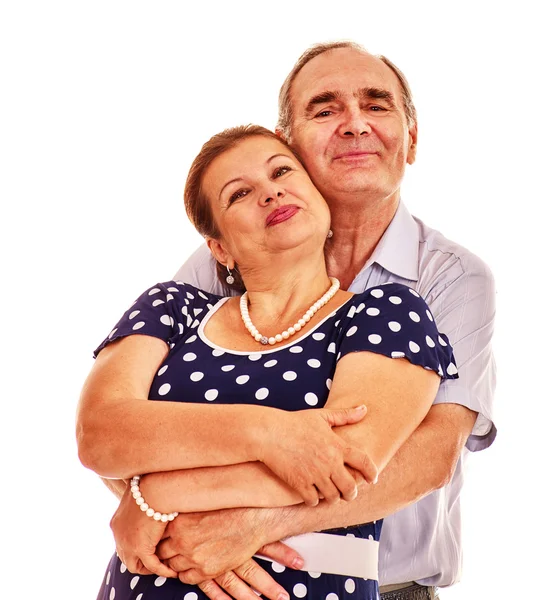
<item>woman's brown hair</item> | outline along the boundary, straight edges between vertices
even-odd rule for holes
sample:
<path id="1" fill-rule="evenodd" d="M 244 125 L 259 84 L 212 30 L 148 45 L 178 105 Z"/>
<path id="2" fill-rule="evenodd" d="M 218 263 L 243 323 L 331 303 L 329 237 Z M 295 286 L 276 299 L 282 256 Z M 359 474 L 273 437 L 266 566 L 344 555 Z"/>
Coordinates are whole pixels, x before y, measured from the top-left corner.
<path id="1" fill-rule="evenodd" d="M 203 180 L 208 168 L 216 158 L 248 138 L 259 136 L 275 139 L 288 148 L 300 162 L 300 159 L 284 140 L 273 132 L 261 126 L 250 124 L 227 129 L 213 136 L 203 145 L 201 150 L 194 160 L 189 171 L 185 185 L 184 196 L 185 207 L 187 215 L 196 229 L 203 237 L 208 238 L 220 239 L 221 235 L 213 215 L 210 201 L 203 189 Z M 226 287 L 241 292 L 245 289 L 237 264 L 233 273 L 236 282 L 230 286 L 226 281 L 228 274 L 226 266 L 217 262 L 217 275 L 221 283 Z"/>

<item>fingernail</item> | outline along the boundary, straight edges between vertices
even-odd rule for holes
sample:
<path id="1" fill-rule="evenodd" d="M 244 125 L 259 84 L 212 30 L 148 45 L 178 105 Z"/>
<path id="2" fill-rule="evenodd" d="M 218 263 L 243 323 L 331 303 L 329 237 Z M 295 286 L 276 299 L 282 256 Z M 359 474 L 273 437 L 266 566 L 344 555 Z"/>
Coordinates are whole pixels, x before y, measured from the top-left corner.
<path id="1" fill-rule="evenodd" d="M 366 408 L 366 406 L 364 405 L 362 405 L 357 407 L 356 406 L 355 411 L 360 412 L 364 411 Z"/>
<path id="2" fill-rule="evenodd" d="M 292 567 L 298 569 L 302 568 L 304 564 L 304 562 L 302 558 L 297 557 L 293 560 L 292 565 Z"/>
<path id="3" fill-rule="evenodd" d="M 290 598 L 288 594 L 284 593 L 280 593 L 278 596 L 278 600 L 290 600 Z"/>

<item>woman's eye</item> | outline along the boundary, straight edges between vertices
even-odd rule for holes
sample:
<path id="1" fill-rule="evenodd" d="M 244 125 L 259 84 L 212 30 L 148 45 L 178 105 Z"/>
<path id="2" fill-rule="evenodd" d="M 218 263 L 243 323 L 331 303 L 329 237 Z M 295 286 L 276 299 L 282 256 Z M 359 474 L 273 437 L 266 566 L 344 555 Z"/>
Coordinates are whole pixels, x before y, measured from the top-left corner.
<path id="1" fill-rule="evenodd" d="M 241 189 L 233 193 L 230 198 L 229 201 L 230 204 L 239 199 L 247 195 L 248 191 L 249 190 Z"/>
<path id="2" fill-rule="evenodd" d="M 280 177 L 286 173 L 292 170 L 291 167 L 287 166 L 279 166 L 273 173 L 273 177 L 275 178 Z"/>

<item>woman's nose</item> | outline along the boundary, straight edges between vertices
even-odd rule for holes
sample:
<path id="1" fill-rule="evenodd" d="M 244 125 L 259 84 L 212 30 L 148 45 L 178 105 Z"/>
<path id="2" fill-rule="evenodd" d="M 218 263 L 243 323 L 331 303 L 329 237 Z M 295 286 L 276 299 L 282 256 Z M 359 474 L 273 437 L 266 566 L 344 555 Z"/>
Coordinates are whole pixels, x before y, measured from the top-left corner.
<path id="1" fill-rule="evenodd" d="M 285 195 L 285 191 L 281 188 L 275 187 L 271 189 L 265 190 L 265 193 L 261 197 L 261 203 L 264 207 L 270 204 L 276 199 L 282 199 Z"/>

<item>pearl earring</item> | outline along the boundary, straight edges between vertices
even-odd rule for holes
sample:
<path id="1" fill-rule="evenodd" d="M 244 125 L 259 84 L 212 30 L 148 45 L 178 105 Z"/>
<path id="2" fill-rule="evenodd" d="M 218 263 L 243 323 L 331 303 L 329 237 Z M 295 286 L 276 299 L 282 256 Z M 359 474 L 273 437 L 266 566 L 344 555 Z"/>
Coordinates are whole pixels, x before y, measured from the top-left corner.
<path id="1" fill-rule="evenodd" d="M 329 229 L 326 237 L 328 238 L 326 239 L 329 239 L 333 237 L 333 231 L 330 229 Z"/>
<path id="2" fill-rule="evenodd" d="M 226 277 L 226 281 L 229 285 L 233 285 L 235 281 L 235 279 L 232 274 L 229 268 L 229 266 L 226 266 L 228 272 L 228 276 Z"/>

